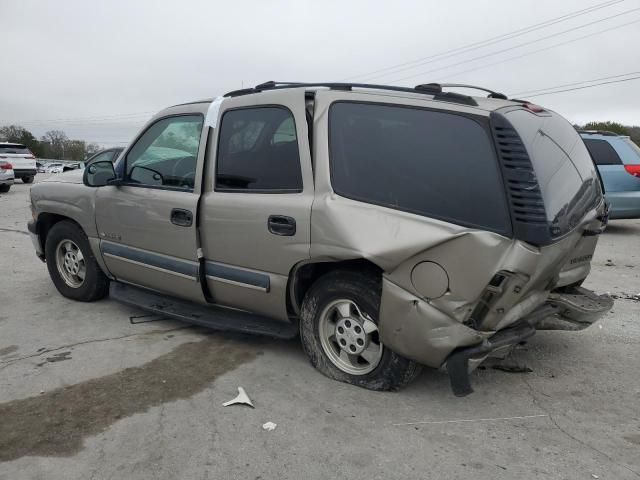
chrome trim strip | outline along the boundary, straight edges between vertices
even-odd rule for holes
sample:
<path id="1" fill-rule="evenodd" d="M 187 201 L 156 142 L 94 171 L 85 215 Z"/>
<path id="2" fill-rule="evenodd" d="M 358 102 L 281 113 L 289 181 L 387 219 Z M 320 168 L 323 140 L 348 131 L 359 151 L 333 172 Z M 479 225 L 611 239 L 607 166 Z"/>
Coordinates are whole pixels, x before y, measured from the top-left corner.
<path id="1" fill-rule="evenodd" d="M 112 258 L 133 264 L 139 266 L 145 267 L 157 271 L 170 274 L 194 281 L 198 281 L 198 278 L 193 276 L 187 275 L 174 271 L 166 269 L 145 263 L 136 261 L 131 259 L 109 253 L 103 252 L 103 255 L 107 257 Z"/>
<path id="2" fill-rule="evenodd" d="M 206 278 L 210 280 L 242 287 L 258 290 L 267 293 L 268 289 L 265 287 L 244 283 L 224 278 L 211 275 L 206 275 Z"/>

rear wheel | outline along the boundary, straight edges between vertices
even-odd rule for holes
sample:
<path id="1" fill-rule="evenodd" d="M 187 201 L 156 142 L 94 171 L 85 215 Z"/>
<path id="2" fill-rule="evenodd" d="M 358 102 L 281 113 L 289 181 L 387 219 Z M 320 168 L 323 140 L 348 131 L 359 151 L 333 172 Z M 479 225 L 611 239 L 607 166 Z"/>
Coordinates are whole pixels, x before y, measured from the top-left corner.
<path id="1" fill-rule="evenodd" d="M 26 184 L 29 184 L 33 182 L 34 181 L 34 177 L 32 176 L 28 176 L 26 177 L 22 177 L 22 182 Z"/>
<path id="2" fill-rule="evenodd" d="M 410 382 L 419 374 L 421 366 L 393 352 L 382 344 L 378 330 L 378 315 L 380 300 L 380 282 L 372 276 L 350 271 L 336 271 L 325 275 L 315 282 L 305 297 L 302 307 L 300 327 L 303 346 L 313 366 L 330 378 L 374 390 L 394 390 Z"/>
<path id="3" fill-rule="evenodd" d="M 82 301 L 94 301 L 105 297 L 108 292 L 109 280 L 100 268 L 90 248 L 88 240 L 83 231 L 74 223 L 70 221 L 61 221 L 53 226 L 46 237 L 45 252 L 47 265 L 51 279 L 59 292 L 65 297 Z"/>
<path id="4" fill-rule="evenodd" d="M 6 193 L 10 191 L 11 185 L 3 184 L 5 185 L 0 185 L 0 193 Z"/>

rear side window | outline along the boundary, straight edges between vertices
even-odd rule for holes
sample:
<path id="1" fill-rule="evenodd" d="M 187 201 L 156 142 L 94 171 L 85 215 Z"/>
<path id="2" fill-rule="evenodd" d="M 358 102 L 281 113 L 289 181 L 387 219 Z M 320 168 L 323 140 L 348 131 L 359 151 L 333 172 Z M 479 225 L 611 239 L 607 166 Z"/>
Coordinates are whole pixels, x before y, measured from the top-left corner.
<path id="1" fill-rule="evenodd" d="M 226 111 L 222 118 L 219 137 L 217 158 L 216 191 L 270 192 L 281 192 L 285 193 L 302 191 L 302 178 L 297 138 L 294 119 L 290 111 L 283 107 L 259 107 Z"/>
<path id="2" fill-rule="evenodd" d="M 597 165 L 620 165 L 622 162 L 619 156 L 613 147 L 606 140 L 590 139 L 583 138 L 584 142 L 592 157 Z"/>
<path id="3" fill-rule="evenodd" d="M 331 106 L 329 119 L 331 179 L 334 191 L 340 195 L 357 200 L 380 205 L 464 225 L 505 233 L 511 230 L 502 180 L 489 133 L 480 123 L 466 116 L 407 107 L 347 102 L 338 102 Z"/>
<path id="4" fill-rule="evenodd" d="M 30 151 L 26 146 L 22 145 L 0 145 L 0 154 L 14 154 L 33 155 Z"/>

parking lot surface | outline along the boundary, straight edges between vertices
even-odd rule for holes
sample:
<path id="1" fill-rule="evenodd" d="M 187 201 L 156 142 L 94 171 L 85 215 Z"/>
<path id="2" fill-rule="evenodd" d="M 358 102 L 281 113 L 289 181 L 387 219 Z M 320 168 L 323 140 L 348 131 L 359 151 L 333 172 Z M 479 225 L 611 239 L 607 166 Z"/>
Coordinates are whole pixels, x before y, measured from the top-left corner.
<path id="1" fill-rule="evenodd" d="M 488 368 L 476 371 L 472 377 L 475 393 L 462 399 L 452 396 L 445 373 L 426 369 L 415 383 L 396 393 L 371 392 L 327 379 L 310 366 L 298 342 L 217 333 L 151 315 L 108 299 L 92 304 L 73 302 L 57 294 L 44 265 L 35 255 L 27 231 L 29 185 L 17 182 L 8 193 L 0 197 L 0 479 L 245 479 L 412 478 L 483 479 L 544 478 L 573 479 L 630 479 L 640 477 L 640 302 L 633 296 L 640 294 L 640 220 L 613 221 L 601 237 L 586 287 L 618 296 L 613 311 L 590 329 L 580 332 L 539 332 L 514 358 L 532 372 L 514 373 Z M 254 402 L 255 409 L 241 405 L 222 407 L 222 403 L 234 397 L 241 385 Z M 272 432 L 261 428 L 266 421 L 278 425 Z"/>

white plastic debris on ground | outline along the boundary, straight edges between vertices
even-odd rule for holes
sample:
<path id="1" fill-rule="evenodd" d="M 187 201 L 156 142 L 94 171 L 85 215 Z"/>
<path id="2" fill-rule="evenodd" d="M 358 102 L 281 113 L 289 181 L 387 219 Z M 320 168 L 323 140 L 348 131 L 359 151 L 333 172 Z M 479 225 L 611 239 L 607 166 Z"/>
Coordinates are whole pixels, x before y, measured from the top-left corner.
<path id="1" fill-rule="evenodd" d="M 252 402 L 246 393 L 243 387 L 238 387 L 238 394 L 235 398 L 224 403 L 223 404 L 224 407 L 236 404 L 242 404 L 247 405 L 253 408 L 255 407 Z"/>
<path id="2" fill-rule="evenodd" d="M 267 431 L 274 431 L 277 426 L 278 425 L 272 422 L 267 422 L 262 425 L 262 428 Z"/>

